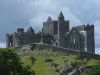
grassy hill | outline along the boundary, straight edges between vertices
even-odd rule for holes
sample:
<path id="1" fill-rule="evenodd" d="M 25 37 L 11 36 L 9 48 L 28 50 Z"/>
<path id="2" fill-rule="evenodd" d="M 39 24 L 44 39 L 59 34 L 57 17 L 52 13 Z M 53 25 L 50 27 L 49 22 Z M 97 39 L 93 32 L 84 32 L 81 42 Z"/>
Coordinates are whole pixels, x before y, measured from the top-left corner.
<path id="1" fill-rule="evenodd" d="M 78 57 L 75 55 L 67 54 L 59 52 L 56 52 L 55 50 L 55 52 L 49 49 L 35 49 L 37 50 L 29 51 L 24 51 L 20 52 L 21 56 L 21 61 L 25 63 L 24 64 L 26 67 L 27 65 L 31 67 L 33 71 L 34 70 L 35 71 L 35 75 L 57 75 L 61 72 L 63 72 L 63 71 L 67 66 L 67 68 L 72 65 L 74 67 L 73 69 L 76 69 L 77 67 L 80 68 L 91 66 L 92 66 L 98 63 L 99 61 L 100 63 L 100 61 L 92 59 L 88 60 L 86 59 L 82 60 Z M 72 68 L 69 68 L 67 71 L 70 73 L 74 72 L 73 71 Z M 83 75 L 88 75 L 85 73 L 80 73 Z M 72 70 L 72 71 L 68 71 L 68 70 Z M 88 71 L 88 68 L 87 69 Z"/>

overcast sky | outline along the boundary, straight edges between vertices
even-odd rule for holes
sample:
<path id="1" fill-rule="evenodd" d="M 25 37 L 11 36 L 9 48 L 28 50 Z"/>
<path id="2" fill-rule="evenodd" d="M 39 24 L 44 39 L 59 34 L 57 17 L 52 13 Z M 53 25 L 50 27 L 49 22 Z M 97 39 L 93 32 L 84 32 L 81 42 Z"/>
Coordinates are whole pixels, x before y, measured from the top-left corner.
<path id="1" fill-rule="evenodd" d="M 58 19 L 57 18 L 61 10 L 63 11 L 65 18 L 65 19 L 70 20 L 70 26 L 76 26 L 82 24 L 94 24 L 95 26 L 95 30 L 96 48 L 99 48 L 100 46 L 100 0 L 0 0 L 0 44 L 1 42 L 0 46 L 3 43 L 5 43 L 5 37 L 6 33 L 11 33 L 15 32 L 18 27 L 22 27 L 26 29 L 31 25 L 35 30 L 35 31 L 39 31 L 42 27 L 43 23 L 43 21 L 46 21 L 47 17 L 50 16 L 54 19 Z"/>

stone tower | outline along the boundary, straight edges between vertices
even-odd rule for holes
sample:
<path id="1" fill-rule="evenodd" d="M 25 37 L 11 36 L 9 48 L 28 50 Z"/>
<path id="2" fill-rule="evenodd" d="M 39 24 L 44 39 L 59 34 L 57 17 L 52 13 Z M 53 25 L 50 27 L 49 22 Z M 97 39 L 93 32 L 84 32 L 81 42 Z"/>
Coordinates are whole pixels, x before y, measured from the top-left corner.
<path id="1" fill-rule="evenodd" d="M 6 36 L 6 47 L 13 47 L 13 39 L 12 35 L 11 35 L 7 33 Z"/>
<path id="2" fill-rule="evenodd" d="M 91 53 L 95 53 L 95 46 L 94 33 L 94 25 L 91 25 L 87 24 L 85 28 L 86 33 L 87 37 L 86 35 L 87 39 L 87 52 Z"/>
<path id="3" fill-rule="evenodd" d="M 43 43 L 55 45 L 54 46 L 58 46 L 58 47 L 65 47 L 65 44 L 64 43 L 66 42 L 64 41 L 65 35 L 66 32 L 69 32 L 69 21 L 64 19 L 64 15 L 63 14 L 62 11 L 60 13 L 58 17 L 58 20 L 52 20 L 52 18 L 49 16 L 46 22 L 43 23 L 43 33 L 45 35 L 45 38 L 47 38 L 47 39 L 44 39 L 44 41 L 47 41 Z M 48 40 L 50 43 L 48 43 Z M 48 36 L 48 35 L 50 35 Z M 48 38 L 47 37 L 48 37 Z"/>
<path id="4" fill-rule="evenodd" d="M 69 20 L 65 21 L 64 16 L 62 12 L 63 11 L 61 11 L 58 17 L 58 37 L 59 43 L 59 47 L 64 47 L 65 46 L 64 42 L 65 42 L 64 38 L 65 40 L 65 33 L 69 32 L 69 21 L 67 21 Z"/>
<path id="5" fill-rule="evenodd" d="M 45 21 L 43 24 L 43 33 L 46 35 L 52 35 L 54 30 L 53 27 L 54 25 L 51 17 L 49 16 L 46 23 Z"/>

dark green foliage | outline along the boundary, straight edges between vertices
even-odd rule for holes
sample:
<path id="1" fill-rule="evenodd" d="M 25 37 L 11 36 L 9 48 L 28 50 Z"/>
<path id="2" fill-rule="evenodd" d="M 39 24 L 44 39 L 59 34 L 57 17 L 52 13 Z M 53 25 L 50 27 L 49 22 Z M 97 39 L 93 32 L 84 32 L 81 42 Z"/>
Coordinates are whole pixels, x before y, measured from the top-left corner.
<path id="1" fill-rule="evenodd" d="M 51 65 L 55 67 L 55 68 L 59 65 L 56 63 L 52 63 Z"/>
<path id="2" fill-rule="evenodd" d="M 77 62 L 73 62 L 75 63 L 71 62 L 71 66 L 75 69 L 75 68 L 79 68 L 79 63 Z"/>
<path id="3" fill-rule="evenodd" d="M 98 64 L 94 66 L 93 67 L 90 72 L 89 75 L 100 75 L 100 63 L 96 63 Z"/>
<path id="4" fill-rule="evenodd" d="M 31 69 L 29 66 L 25 66 L 27 67 L 23 68 L 23 70 L 21 74 L 22 75 L 35 75 L 35 74 Z"/>
<path id="5" fill-rule="evenodd" d="M 58 73 L 59 73 L 59 71 L 56 67 L 55 71 Z"/>
<path id="6" fill-rule="evenodd" d="M 15 49 L 7 48 L 9 49 L 0 49 L 0 75 L 34 75 L 34 72 L 29 68 L 31 67 L 23 67 L 21 61 L 20 63 L 20 59 L 19 56 L 15 53 Z"/>
<path id="7" fill-rule="evenodd" d="M 48 62 L 52 62 L 53 60 L 49 58 L 45 58 L 45 60 L 43 61 Z"/>
<path id="8" fill-rule="evenodd" d="M 62 59 L 66 59 L 67 58 L 63 56 Z"/>
<path id="9" fill-rule="evenodd" d="M 34 49 L 36 46 L 37 45 L 33 43 L 31 46 L 31 50 L 35 50 Z"/>
<path id="10" fill-rule="evenodd" d="M 30 58 L 32 62 L 33 65 L 36 59 L 32 56 Z"/>

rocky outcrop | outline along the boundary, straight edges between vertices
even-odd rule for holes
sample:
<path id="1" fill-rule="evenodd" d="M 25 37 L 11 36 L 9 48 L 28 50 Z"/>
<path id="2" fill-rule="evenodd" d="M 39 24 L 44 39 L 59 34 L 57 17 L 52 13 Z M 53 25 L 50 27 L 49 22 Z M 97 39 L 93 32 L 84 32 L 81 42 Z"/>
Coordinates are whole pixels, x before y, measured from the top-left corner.
<path id="1" fill-rule="evenodd" d="M 77 67 L 74 67 L 70 65 L 71 66 L 67 66 L 60 71 L 58 75 L 82 75 L 80 74 L 85 73 L 89 72 L 92 66 L 88 66 L 80 67 L 81 66 Z"/>

